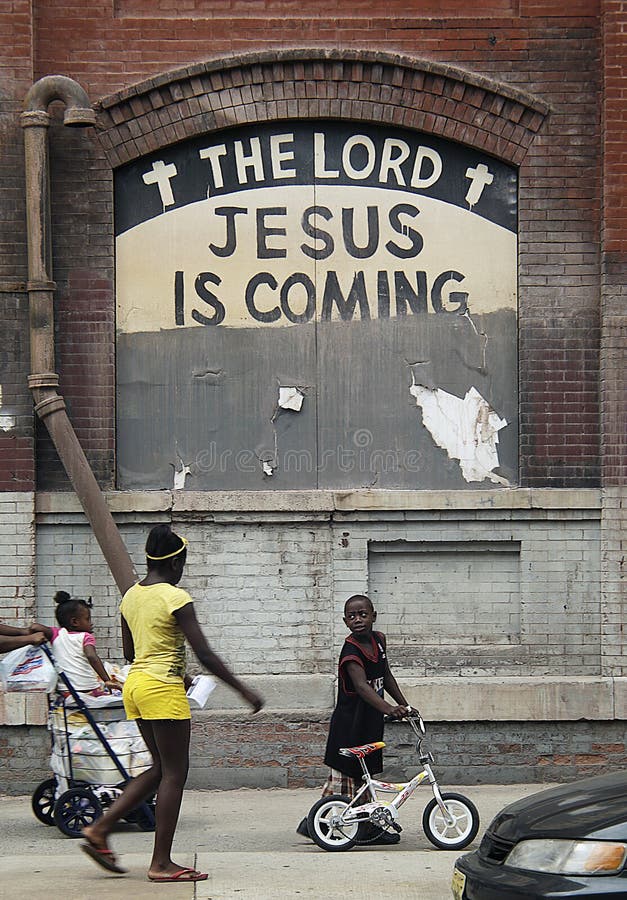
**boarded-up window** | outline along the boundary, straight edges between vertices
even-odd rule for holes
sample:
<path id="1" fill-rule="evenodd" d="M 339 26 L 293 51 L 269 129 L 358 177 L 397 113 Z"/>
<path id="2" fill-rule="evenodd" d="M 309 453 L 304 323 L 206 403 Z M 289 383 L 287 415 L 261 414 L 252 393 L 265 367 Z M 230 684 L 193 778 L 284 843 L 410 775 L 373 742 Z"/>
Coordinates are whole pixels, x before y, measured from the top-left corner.
<path id="1" fill-rule="evenodd" d="M 491 674 L 512 655 L 507 651 L 521 642 L 520 579 L 520 544 L 515 541 L 465 541 L 458 543 L 442 541 L 371 543 L 369 550 L 369 594 L 381 618 L 381 627 L 387 634 L 396 664 L 425 673 L 444 675 L 457 674 L 462 670 Z"/>
<path id="2" fill-rule="evenodd" d="M 169 147 L 115 172 L 117 323 L 118 478 L 120 488 L 260 489 L 347 488 L 454 488 L 515 483 L 517 476 L 516 217 L 517 177 L 514 168 L 475 150 L 412 131 L 360 123 L 303 121 L 266 124 L 214 133 Z"/>

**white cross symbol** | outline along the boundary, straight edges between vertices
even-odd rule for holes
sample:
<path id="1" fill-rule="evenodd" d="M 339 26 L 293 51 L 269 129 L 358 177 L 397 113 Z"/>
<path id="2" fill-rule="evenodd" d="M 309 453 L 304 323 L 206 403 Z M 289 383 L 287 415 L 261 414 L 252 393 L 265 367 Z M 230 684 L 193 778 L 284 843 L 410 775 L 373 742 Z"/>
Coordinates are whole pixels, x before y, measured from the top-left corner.
<path id="1" fill-rule="evenodd" d="M 475 168 L 467 168 L 465 176 L 472 181 L 465 198 L 470 207 L 474 206 L 480 198 L 485 186 L 492 184 L 494 175 L 489 171 L 486 165 L 482 163 Z"/>
<path id="2" fill-rule="evenodd" d="M 153 162 L 152 171 L 147 172 L 142 176 L 144 183 L 148 185 L 157 183 L 163 205 L 164 207 L 175 203 L 170 183 L 170 179 L 178 174 L 176 167 L 173 163 L 167 165 L 161 160 Z"/>

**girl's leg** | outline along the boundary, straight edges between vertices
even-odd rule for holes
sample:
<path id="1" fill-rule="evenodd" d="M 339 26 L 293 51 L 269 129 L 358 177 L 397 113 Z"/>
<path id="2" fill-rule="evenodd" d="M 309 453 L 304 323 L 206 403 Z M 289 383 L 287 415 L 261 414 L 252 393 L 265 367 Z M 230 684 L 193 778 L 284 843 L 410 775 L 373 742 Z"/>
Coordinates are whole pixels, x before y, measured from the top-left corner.
<path id="1" fill-rule="evenodd" d="M 185 867 L 174 863 L 171 859 L 171 851 L 189 766 L 189 749 L 191 726 L 191 720 L 162 720 L 152 722 L 153 735 L 161 763 L 161 780 L 158 788 L 155 814 L 156 826 L 153 854 L 148 873 L 150 877 L 173 874 Z"/>
<path id="2" fill-rule="evenodd" d="M 98 848 L 107 849 L 107 837 L 117 822 L 146 799 L 154 794 L 158 789 L 162 773 L 161 762 L 157 745 L 153 733 L 153 722 L 137 719 L 137 725 L 152 757 L 152 764 L 150 768 L 128 782 L 122 793 L 95 823 L 83 829 L 82 833 L 89 843 Z"/>

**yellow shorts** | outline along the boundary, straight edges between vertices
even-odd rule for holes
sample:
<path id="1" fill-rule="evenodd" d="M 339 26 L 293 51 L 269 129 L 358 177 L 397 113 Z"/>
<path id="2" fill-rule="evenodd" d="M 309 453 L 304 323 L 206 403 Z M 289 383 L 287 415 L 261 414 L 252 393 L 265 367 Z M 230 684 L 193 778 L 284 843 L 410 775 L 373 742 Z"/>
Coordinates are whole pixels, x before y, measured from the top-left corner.
<path id="1" fill-rule="evenodd" d="M 130 673 L 123 687 L 123 700 L 126 713 L 128 719 L 161 720 L 186 720 L 191 719 L 191 713 L 183 682 L 173 683 L 163 682 L 141 671 Z"/>

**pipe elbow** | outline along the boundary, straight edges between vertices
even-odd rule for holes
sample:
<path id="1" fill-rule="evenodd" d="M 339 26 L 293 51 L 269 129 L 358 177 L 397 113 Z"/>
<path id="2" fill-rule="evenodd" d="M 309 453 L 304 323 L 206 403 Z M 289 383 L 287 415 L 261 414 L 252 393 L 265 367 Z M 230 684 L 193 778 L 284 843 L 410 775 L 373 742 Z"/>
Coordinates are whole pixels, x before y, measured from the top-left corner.
<path id="1" fill-rule="evenodd" d="M 75 81 L 68 77 L 60 75 L 49 75 L 40 79 L 32 85 L 27 94 L 24 103 L 23 124 L 27 124 L 29 119 L 34 115 L 38 118 L 42 113 L 47 116 L 47 107 L 54 101 L 61 101 L 66 105 L 63 120 L 65 125 L 77 127 L 95 126 L 96 118 L 95 112 L 91 106 L 86 91 Z"/>

